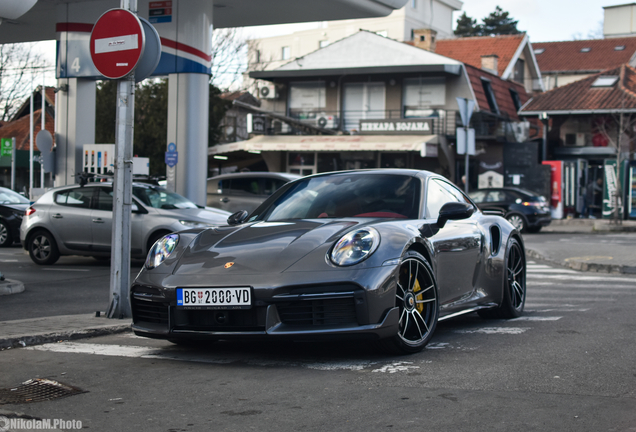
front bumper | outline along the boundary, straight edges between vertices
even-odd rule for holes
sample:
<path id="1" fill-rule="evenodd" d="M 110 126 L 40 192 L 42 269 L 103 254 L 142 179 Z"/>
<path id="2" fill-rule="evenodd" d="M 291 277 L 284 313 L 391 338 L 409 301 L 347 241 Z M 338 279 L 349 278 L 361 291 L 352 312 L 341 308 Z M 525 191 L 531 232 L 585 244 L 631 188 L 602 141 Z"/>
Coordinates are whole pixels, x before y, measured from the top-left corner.
<path id="1" fill-rule="evenodd" d="M 208 340 L 276 337 L 300 340 L 308 339 L 359 338 L 381 339 L 394 335 L 398 332 L 399 309 L 395 307 L 394 277 L 397 267 L 379 267 L 357 275 L 356 283 L 346 279 L 335 280 L 344 272 L 336 272 L 323 278 L 324 283 L 316 283 L 316 274 L 296 274 L 289 280 L 297 283 L 289 284 L 252 286 L 252 305 L 251 309 L 225 310 L 195 310 L 176 307 L 176 288 L 145 284 L 142 276 L 131 287 L 131 304 L 133 316 L 133 331 L 140 336 L 165 339 L 195 339 Z M 247 286 L 241 282 L 222 284 L 226 286 Z M 182 283 L 177 287 L 193 287 Z"/>

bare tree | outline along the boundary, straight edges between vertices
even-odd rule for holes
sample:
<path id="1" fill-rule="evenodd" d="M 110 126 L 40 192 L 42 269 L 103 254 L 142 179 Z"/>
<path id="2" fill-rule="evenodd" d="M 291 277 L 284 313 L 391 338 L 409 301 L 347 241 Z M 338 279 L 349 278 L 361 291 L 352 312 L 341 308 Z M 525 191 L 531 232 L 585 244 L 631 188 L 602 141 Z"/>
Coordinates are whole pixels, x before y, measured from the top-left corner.
<path id="1" fill-rule="evenodd" d="M 242 29 L 236 28 L 214 29 L 212 39 L 212 81 L 215 86 L 224 90 L 237 86 L 241 80 L 243 74 L 247 68 L 247 42 L 242 33 Z"/>
<path id="2" fill-rule="evenodd" d="M 623 108 L 616 113 L 596 117 L 594 122 L 597 131 L 606 139 L 608 146 L 612 147 L 615 151 L 616 157 L 616 172 L 610 174 L 608 179 L 606 175 L 606 181 L 609 181 L 608 188 L 610 195 L 610 202 L 608 206 L 613 209 L 612 216 L 612 220 L 617 224 L 622 223 L 623 209 L 622 195 L 623 196 L 622 185 L 620 179 L 620 171 L 622 164 L 632 156 L 635 151 L 634 141 L 636 129 L 636 112 L 631 112 L 624 109 L 624 98 L 623 101 Z"/>
<path id="3" fill-rule="evenodd" d="M 34 87 L 34 77 L 41 76 L 46 70 L 50 70 L 53 67 L 47 62 L 42 53 L 38 52 L 34 43 L 23 43 L 19 44 L 6 44 L 0 45 L 0 121 L 8 121 L 23 102 L 25 97 L 33 91 Z M 36 81 L 41 83 L 41 78 Z"/>

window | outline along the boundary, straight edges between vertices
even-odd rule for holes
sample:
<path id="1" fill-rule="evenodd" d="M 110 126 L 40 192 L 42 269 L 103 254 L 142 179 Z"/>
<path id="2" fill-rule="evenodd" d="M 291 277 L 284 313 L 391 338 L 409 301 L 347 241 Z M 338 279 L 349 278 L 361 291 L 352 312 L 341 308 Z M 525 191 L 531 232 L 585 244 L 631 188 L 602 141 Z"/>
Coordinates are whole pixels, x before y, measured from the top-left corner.
<path id="1" fill-rule="evenodd" d="M 428 183 L 426 202 L 426 212 L 427 218 L 438 219 L 440 209 L 443 205 L 449 202 L 461 202 L 458 198 L 448 190 L 444 182 L 437 179 L 431 179 Z"/>
<path id="2" fill-rule="evenodd" d="M 541 54 L 545 52 L 545 48 L 538 48 L 534 50 L 534 54 L 537 55 Z"/>
<path id="3" fill-rule="evenodd" d="M 329 45 L 329 41 L 327 40 L 323 40 L 319 41 L 319 48 L 323 48 L 328 46 Z"/>
<path id="4" fill-rule="evenodd" d="M 511 88 L 509 89 L 513 102 L 516 111 L 519 111 L 521 107 L 521 104 L 518 92 L 515 89 Z"/>
<path id="5" fill-rule="evenodd" d="M 417 4 L 417 1 L 416 0 L 412 0 L 410 1 L 411 7 L 411 8 L 415 9 Z"/>
<path id="6" fill-rule="evenodd" d="M 55 202 L 60 205 L 69 206 L 80 208 L 91 208 L 91 200 L 93 193 L 94 188 L 79 188 L 61 192 L 57 194 L 55 198 Z"/>
<path id="7" fill-rule="evenodd" d="M 586 53 L 591 51 L 591 48 L 589 47 L 583 47 L 585 48 L 581 48 L 580 51 L 582 53 Z"/>
<path id="8" fill-rule="evenodd" d="M 519 59 L 516 63 L 514 69 L 514 73 L 513 80 L 520 83 L 524 84 L 525 63 L 523 60 Z"/>
<path id="9" fill-rule="evenodd" d="M 386 115 L 385 108 L 385 103 L 386 99 L 384 82 L 378 83 L 371 82 L 369 83 L 345 83 L 343 94 L 344 99 L 343 103 L 344 109 L 344 127 L 346 131 L 359 130 L 360 119 L 384 119 Z"/>
<path id="10" fill-rule="evenodd" d="M 614 49 L 616 51 L 622 51 L 626 49 L 625 45 L 621 45 L 619 46 L 615 46 Z"/>
<path id="11" fill-rule="evenodd" d="M 107 211 L 112 211 L 113 207 L 113 188 L 99 188 L 97 196 L 97 209 Z"/>
<path id="12" fill-rule="evenodd" d="M 260 63 L 261 61 L 261 51 L 259 50 L 255 50 L 255 61 L 256 63 Z"/>
<path id="13" fill-rule="evenodd" d="M 481 78 L 483 89 L 488 102 L 489 106 L 491 112 L 496 114 L 500 114 L 500 113 L 494 93 L 492 87 L 490 80 L 485 79 Z"/>
<path id="14" fill-rule="evenodd" d="M 442 76 L 441 78 L 408 78 L 403 80 L 403 114 L 405 118 L 415 118 L 430 117 L 436 113 L 435 109 L 440 108 L 444 106 L 446 97 L 445 90 L 445 80 Z"/>
<path id="15" fill-rule="evenodd" d="M 281 52 L 281 56 L 282 60 L 285 60 L 290 59 L 291 54 L 289 46 L 283 46 Z"/>
<path id="16" fill-rule="evenodd" d="M 618 81 L 619 77 L 617 76 L 600 76 L 593 82 L 592 87 L 611 87 Z"/>
<path id="17" fill-rule="evenodd" d="M 298 82 L 290 84 L 289 115 L 294 118 L 302 120 L 315 120 L 322 113 L 324 113 L 326 106 L 326 85 L 324 81 L 316 81 L 312 82 Z"/>

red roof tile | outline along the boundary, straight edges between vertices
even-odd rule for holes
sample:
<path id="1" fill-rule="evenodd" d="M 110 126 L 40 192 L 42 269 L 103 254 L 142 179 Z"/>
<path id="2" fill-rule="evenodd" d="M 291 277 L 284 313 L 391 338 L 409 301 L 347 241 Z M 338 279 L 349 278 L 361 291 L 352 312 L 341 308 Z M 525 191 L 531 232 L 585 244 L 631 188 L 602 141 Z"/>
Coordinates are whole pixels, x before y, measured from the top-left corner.
<path id="1" fill-rule="evenodd" d="M 510 91 L 512 89 L 516 91 L 519 96 L 521 105 L 525 104 L 529 98 L 523 85 L 502 79 L 495 75 L 478 68 L 470 65 L 466 65 L 466 70 L 480 111 L 490 111 L 489 106 L 482 83 L 482 78 L 490 81 L 501 115 L 509 117 L 515 120 L 519 119 Z"/>
<path id="2" fill-rule="evenodd" d="M 521 111 L 525 112 L 576 111 L 590 111 L 626 109 L 636 110 L 636 70 L 628 65 L 623 65 L 617 68 L 611 69 L 565 86 L 556 88 L 550 91 L 534 97 Z M 599 76 L 619 76 L 618 80 L 612 87 L 591 87 Z"/>
<path id="3" fill-rule="evenodd" d="M 16 138 L 16 146 L 17 150 L 29 150 L 30 146 L 30 136 L 29 132 L 30 126 L 30 120 L 29 116 L 24 116 L 12 122 L 6 122 L 0 129 L 0 138 Z M 34 145 L 34 150 L 38 151 L 35 138 L 41 129 L 41 109 L 34 111 L 34 133 L 33 137 Z M 55 145 L 54 118 L 47 114 L 45 128 L 50 132 L 53 137 L 53 145 Z"/>
<path id="4" fill-rule="evenodd" d="M 476 37 L 468 37 L 453 39 L 448 39 L 438 40 L 436 46 L 436 53 L 462 62 L 481 69 L 481 56 L 496 54 L 498 57 L 498 75 L 501 76 L 509 64 L 524 38 L 524 33 L 516 35 L 507 35 Z"/>
<path id="5" fill-rule="evenodd" d="M 555 42 L 533 43 L 533 47 L 538 64 L 542 73 L 549 72 L 587 71 L 596 72 L 620 66 L 629 62 L 636 52 L 636 37 L 631 37 L 593 40 L 586 40 Z M 624 50 L 615 50 L 615 47 L 625 46 Z M 580 52 L 585 48 L 589 48 L 589 52 Z M 542 49 L 546 51 L 539 54 L 535 52 Z"/>

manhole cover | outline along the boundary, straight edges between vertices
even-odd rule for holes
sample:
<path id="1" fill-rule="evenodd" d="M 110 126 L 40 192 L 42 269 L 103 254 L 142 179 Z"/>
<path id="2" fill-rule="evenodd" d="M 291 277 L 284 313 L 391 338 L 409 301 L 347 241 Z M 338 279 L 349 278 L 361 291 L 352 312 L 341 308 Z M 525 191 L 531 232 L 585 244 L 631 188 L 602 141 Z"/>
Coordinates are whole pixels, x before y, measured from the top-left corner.
<path id="1" fill-rule="evenodd" d="M 43 401 L 58 398 L 64 397 L 87 392 L 81 389 L 55 381 L 47 379 L 31 379 L 14 388 L 10 388 L 0 389 L 0 405 L 5 404 L 18 404 Z"/>

